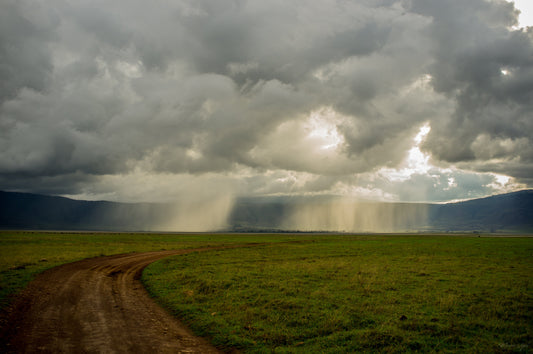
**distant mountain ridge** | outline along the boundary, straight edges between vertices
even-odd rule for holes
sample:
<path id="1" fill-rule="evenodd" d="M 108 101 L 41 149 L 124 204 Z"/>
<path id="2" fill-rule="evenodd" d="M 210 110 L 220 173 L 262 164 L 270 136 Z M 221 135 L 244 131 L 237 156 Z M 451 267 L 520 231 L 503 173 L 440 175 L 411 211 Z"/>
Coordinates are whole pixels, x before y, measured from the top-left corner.
<path id="1" fill-rule="evenodd" d="M 473 231 L 477 230 L 487 232 L 533 232 L 533 190 L 524 190 L 520 191 L 477 199 L 454 203 L 442 204 L 434 204 L 430 206 L 429 218 L 428 222 L 432 228 L 436 230 L 451 231 Z"/>
<path id="2" fill-rule="evenodd" d="M 0 229 L 80 230 L 125 231 L 159 231 L 157 227 L 168 215 L 169 204 L 145 203 L 122 203 L 102 201 L 82 201 L 61 197 L 24 193 L 0 191 Z M 387 213 L 401 219 L 407 210 L 412 211 L 424 216 L 415 218 L 401 224 L 400 231 L 461 232 L 504 232 L 529 233 L 533 232 L 533 190 L 525 190 L 516 192 L 460 202 L 444 204 L 414 203 L 379 203 L 367 202 L 360 210 L 374 208 L 380 213 Z M 262 198 L 240 198 L 236 200 L 229 215 L 227 228 L 219 231 L 250 232 L 287 231 L 303 231 L 286 223 L 289 216 L 308 202 L 307 198 L 264 197 Z M 351 231 L 340 228 L 334 229 L 328 228 L 305 229 L 305 231 Z M 314 200 L 315 205 L 319 205 L 323 200 Z M 392 220 L 393 226 L 398 227 L 397 220 Z M 391 216 L 385 218 L 390 222 Z M 340 212 L 338 207 L 335 212 Z"/>
<path id="3" fill-rule="evenodd" d="M 60 230 L 99 230 L 122 231 L 141 231 L 146 230 L 147 220 L 157 220 L 159 215 L 164 212 L 164 206 L 159 204 L 140 203 L 136 204 L 120 203 L 104 201 L 89 201 L 75 200 L 63 197 L 13 192 L 0 192 L 0 228 Z"/>

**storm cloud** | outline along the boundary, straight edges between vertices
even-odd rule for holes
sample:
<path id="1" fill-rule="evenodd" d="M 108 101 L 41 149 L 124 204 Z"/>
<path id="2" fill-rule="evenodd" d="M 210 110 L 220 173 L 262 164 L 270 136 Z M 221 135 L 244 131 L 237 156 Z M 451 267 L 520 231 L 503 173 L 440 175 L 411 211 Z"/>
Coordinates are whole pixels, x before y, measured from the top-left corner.
<path id="1" fill-rule="evenodd" d="M 0 2 L 0 189 L 26 191 L 126 201 L 168 201 L 196 190 L 224 190 L 233 195 L 340 194 L 372 199 L 440 201 L 480 196 L 533 185 L 533 27 L 517 28 L 519 10 L 504 0 L 306 1 L 160 1 L 42 1 L 10 0 Z M 429 127 L 424 139 L 415 140 L 423 127 Z M 414 148 L 419 155 L 418 162 L 408 161 Z M 420 170 L 415 164 L 427 164 Z"/>

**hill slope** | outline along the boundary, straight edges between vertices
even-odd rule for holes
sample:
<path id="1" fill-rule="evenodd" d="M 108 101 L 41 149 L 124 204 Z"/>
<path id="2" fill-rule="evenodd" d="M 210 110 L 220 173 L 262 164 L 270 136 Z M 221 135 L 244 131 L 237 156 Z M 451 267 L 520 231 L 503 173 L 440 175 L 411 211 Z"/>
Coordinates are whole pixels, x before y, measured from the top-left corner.
<path id="1" fill-rule="evenodd" d="M 134 204 L 99 201 L 81 201 L 60 197 L 0 191 L 0 228 L 5 229 L 103 230 L 118 231 L 157 231 L 157 227 L 168 215 L 169 205 L 144 203 Z M 356 210 L 339 207 L 329 210 L 330 216 L 336 213 L 359 213 L 369 210 L 375 210 L 378 217 L 375 223 L 392 222 L 390 231 L 432 231 L 533 232 L 533 190 L 524 190 L 517 192 L 455 203 L 437 204 L 365 203 Z M 302 209 L 308 210 L 311 204 L 314 208 L 328 202 L 324 199 L 270 197 L 268 198 L 243 198 L 237 199 L 228 218 L 228 231 L 295 231 L 299 230 L 332 231 L 354 231 L 336 226 L 337 224 L 325 223 L 326 227 L 302 228 L 286 222 L 295 212 Z M 405 221 L 406 211 L 417 213 L 418 217 Z M 367 228 L 358 231 L 383 231 L 387 228 Z M 366 222 L 366 216 L 359 215 L 358 223 Z"/>
<path id="2" fill-rule="evenodd" d="M 29 229 L 83 230 L 137 231 L 150 229 L 149 224 L 158 219 L 158 215 L 164 211 L 164 206 L 156 204 L 132 204 L 101 201 L 81 201 L 62 197 L 10 192 L 0 192 L 0 228 Z"/>
<path id="3" fill-rule="evenodd" d="M 476 230 L 488 232 L 533 232 L 533 190 L 524 190 L 521 191 L 461 202 L 436 205 L 432 205 L 430 208 L 428 224 L 435 230 L 448 231 L 472 231 Z"/>

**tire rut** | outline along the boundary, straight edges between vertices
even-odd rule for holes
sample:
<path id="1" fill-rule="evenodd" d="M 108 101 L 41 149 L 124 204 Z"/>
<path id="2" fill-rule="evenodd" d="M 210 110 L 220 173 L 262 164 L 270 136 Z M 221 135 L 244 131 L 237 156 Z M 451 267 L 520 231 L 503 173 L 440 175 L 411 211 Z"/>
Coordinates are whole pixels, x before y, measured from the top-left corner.
<path id="1" fill-rule="evenodd" d="M 19 295 L 5 314 L 0 331 L 0 352 L 11 353 L 152 353 L 221 353 L 218 349 L 209 344 L 206 340 L 196 336 L 184 325 L 165 311 L 152 300 L 139 280 L 143 269 L 152 262 L 168 256 L 208 250 L 252 246 L 248 245 L 240 245 L 116 255 L 88 259 L 55 267 L 40 274 Z"/>

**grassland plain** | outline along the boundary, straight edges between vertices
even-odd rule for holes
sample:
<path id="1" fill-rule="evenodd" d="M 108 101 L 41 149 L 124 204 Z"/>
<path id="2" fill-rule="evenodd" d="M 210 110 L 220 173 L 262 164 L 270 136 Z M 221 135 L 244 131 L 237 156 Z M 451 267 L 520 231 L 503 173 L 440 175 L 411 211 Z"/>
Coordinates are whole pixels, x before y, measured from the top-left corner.
<path id="1" fill-rule="evenodd" d="M 152 264 L 143 272 L 143 282 L 161 304 L 186 321 L 197 334 L 209 337 L 216 346 L 236 347 L 251 353 L 278 353 L 409 352 L 529 352 L 532 347 L 533 294 L 532 289 L 533 259 L 533 238 L 500 238 L 441 236 L 405 236 L 319 236 L 294 243 L 272 244 L 251 248 L 222 250 L 171 257 Z"/>
<path id="2" fill-rule="evenodd" d="M 273 242 L 292 240 L 296 237 L 289 235 L 271 235 L 267 237 L 254 235 L 194 234 L 116 233 L 90 232 L 47 232 L 25 231 L 0 231 L 0 309 L 4 308 L 9 302 L 10 297 L 25 286 L 35 275 L 51 267 L 85 258 L 124 253 L 202 247 L 238 243 Z"/>

